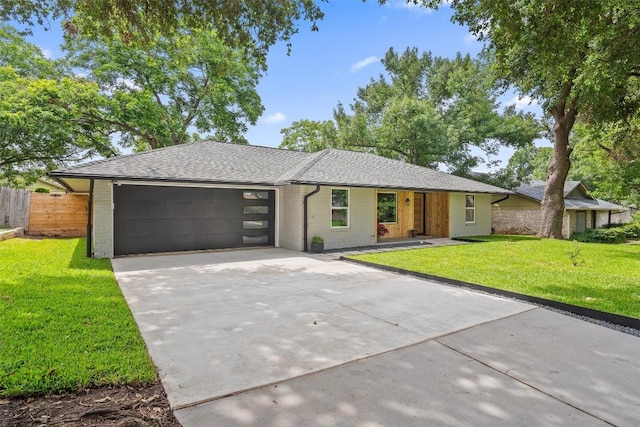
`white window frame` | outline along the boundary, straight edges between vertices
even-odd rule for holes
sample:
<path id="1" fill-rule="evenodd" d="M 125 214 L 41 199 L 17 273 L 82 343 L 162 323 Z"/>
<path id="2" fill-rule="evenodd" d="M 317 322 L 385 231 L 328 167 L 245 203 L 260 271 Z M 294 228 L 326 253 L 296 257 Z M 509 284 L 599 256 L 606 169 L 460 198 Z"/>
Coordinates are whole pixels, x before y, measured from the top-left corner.
<path id="1" fill-rule="evenodd" d="M 377 215 L 378 217 L 378 195 L 381 194 L 393 194 L 395 197 L 395 221 L 391 222 L 382 222 L 378 221 L 378 223 L 385 224 L 397 224 L 398 222 L 398 194 L 397 192 L 389 191 L 378 191 L 376 195 L 376 220 L 378 220 Z"/>
<path id="2" fill-rule="evenodd" d="M 474 194 L 465 194 L 465 224 L 475 224 L 476 222 L 476 195 Z M 468 222 L 467 217 L 467 212 L 469 211 L 473 212 L 473 220 Z M 471 197 L 473 201 L 473 206 L 467 206 L 467 203 L 468 197 Z"/>
<path id="3" fill-rule="evenodd" d="M 350 228 L 350 195 L 351 193 L 349 188 L 331 188 L 330 201 L 330 229 L 346 229 Z M 333 207 L 333 190 L 343 190 L 347 192 L 347 207 Z M 347 225 L 343 226 L 333 226 L 333 210 L 346 210 Z"/>

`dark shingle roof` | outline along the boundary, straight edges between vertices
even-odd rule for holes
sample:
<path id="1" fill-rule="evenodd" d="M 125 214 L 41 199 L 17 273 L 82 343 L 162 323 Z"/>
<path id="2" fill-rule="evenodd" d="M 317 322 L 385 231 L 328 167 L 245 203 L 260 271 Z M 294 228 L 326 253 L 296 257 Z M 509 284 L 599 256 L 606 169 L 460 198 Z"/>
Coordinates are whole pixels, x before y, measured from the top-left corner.
<path id="1" fill-rule="evenodd" d="M 546 182 L 541 180 L 532 180 L 527 184 L 523 184 L 518 187 L 515 192 L 526 196 L 539 201 L 543 200 Z M 581 185 L 581 181 L 566 181 L 564 185 L 564 195 L 565 197 L 577 187 Z"/>
<path id="2" fill-rule="evenodd" d="M 574 210 L 626 210 L 626 208 L 603 200 L 591 198 L 588 195 L 584 198 L 566 198 L 570 193 L 578 187 L 582 185 L 581 181 L 566 181 L 564 185 L 565 209 Z M 520 185 L 514 192 L 523 195 L 541 202 L 544 196 L 545 182 L 540 180 L 533 180 L 528 184 Z"/>
<path id="3" fill-rule="evenodd" d="M 323 151 L 324 155 L 318 158 L 315 163 L 304 172 L 293 178 L 293 182 L 302 183 L 387 188 L 427 190 L 461 191 L 479 193 L 508 194 L 510 191 L 483 183 L 430 169 L 367 153 L 332 149 Z"/>
<path id="4" fill-rule="evenodd" d="M 273 184 L 279 177 L 298 165 L 307 157 L 309 153 L 305 153 L 262 147 L 201 141 L 192 143 L 96 161 L 53 172 L 49 175 L 56 177 L 75 177 L 173 181 L 192 182 Z"/>
<path id="5" fill-rule="evenodd" d="M 84 178 L 212 183 L 233 183 L 274 185 L 297 184 L 315 184 L 442 191 L 506 194 L 513 193 L 508 190 L 426 168 L 366 153 L 332 149 L 314 153 L 308 153 L 255 146 L 230 144 L 207 141 L 193 143 L 92 162 L 49 173 L 54 178 Z"/>

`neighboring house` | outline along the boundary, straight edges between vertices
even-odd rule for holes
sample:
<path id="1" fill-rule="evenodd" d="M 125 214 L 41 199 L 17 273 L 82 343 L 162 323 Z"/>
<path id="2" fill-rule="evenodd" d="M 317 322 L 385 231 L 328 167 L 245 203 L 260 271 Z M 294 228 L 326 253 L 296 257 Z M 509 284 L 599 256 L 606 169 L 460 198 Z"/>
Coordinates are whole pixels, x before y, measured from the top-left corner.
<path id="1" fill-rule="evenodd" d="M 541 212 L 541 203 L 544 196 L 545 181 L 533 180 L 528 184 L 523 184 L 515 190 L 515 194 L 492 201 L 492 227 L 494 232 L 500 234 L 537 234 L 540 226 Z M 598 199 L 592 197 L 585 186 L 579 181 L 566 181 L 564 188 L 564 194 L 565 210 L 563 220 L 563 237 L 568 238 L 575 232 L 581 232 L 588 228 L 596 228 L 609 224 L 630 222 L 630 213 L 628 208 Z"/>
<path id="2" fill-rule="evenodd" d="M 88 254 L 99 258 L 130 254 L 272 245 L 299 251 L 307 250 L 315 234 L 325 239 L 325 249 L 371 246 L 385 239 L 408 237 L 413 229 L 418 236 L 451 237 L 491 234 L 491 201 L 493 196 L 513 194 L 509 190 L 371 154 L 333 149 L 309 153 L 263 147 L 203 141 L 97 161 L 49 173 L 71 192 L 89 192 L 89 219 Z M 380 239 L 376 232 L 379 219 L 390 232 Z"/>
<path id="3" fill-rule="evenodd" d="M 26 188 L 33 191 L 37 188 L 45 188 L 49 189 L 51 193 L 63 193 L 67 191 L 67 190 L 64 186 L 57 182 L 48 178 L 42 178 L 38 179 L 35 183 Z"/>

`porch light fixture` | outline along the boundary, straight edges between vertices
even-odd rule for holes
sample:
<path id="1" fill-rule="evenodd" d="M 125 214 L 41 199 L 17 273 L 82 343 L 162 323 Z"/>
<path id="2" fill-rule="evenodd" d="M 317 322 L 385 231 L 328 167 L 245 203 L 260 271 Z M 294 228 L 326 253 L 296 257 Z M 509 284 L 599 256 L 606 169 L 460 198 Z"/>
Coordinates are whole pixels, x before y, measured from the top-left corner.
<path id="1" fill-rule="evenodd" d="M 410 206 L 411 201 L 410 198 L 406 198 L 405 202 L 406 206 Z"/>

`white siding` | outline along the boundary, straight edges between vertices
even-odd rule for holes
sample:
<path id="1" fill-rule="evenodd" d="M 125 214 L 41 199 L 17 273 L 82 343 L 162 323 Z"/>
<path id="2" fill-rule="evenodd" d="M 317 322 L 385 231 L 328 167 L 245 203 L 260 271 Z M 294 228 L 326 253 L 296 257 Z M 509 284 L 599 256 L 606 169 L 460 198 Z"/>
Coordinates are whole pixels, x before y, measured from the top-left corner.
<path id="1" fill-rule="evenodd" d="M 103 180 L 94 180 L 93 207 L 93 245 L 94 257 L 99 258 L 112 258 L 114 254 L 113 245 L 113 213 L 112 182 Z"/>
<path id="2" fill-rule="evenodd" d="M 325 250 L 352 247 L 369 246 L 374 244 L 376 222 L 375 215 L 375 190 L 363 188 L 349 188 L 349 228 L 331 228 L 331 189 L 341 187 L 321 187 L 320 192 L 308 198 L 308 245 L 310 246 L 311 238 L 315 235 L 320 236 L 325 240 Z M 310 190 L 315 187 L 306 187 Z"/>
<path id="3" fill-rule="evenodd" d="M 467 193 L 450 193 L 449 204 L 450 213 L 449 218 L 449 237 L 458 237 L 482 235 L 487 235 L 491 234 L 491 204 L 492 196 L 488 194 L 475 194 L 475 223 L 466 224 L 465 219 L 465 197 Z"/>
<path id="4" fill-rule="evenodd" d="M 281 186 L 279 192 L 279 212 L 277 212 L 279 224 L 279 246 L 287 249 L 299 251 L 303 251 L 303 205 L 304 195 L 312 191 L 316 188 L 312 186 L 300 186 L 293 185 L 289 186 Z"/>

